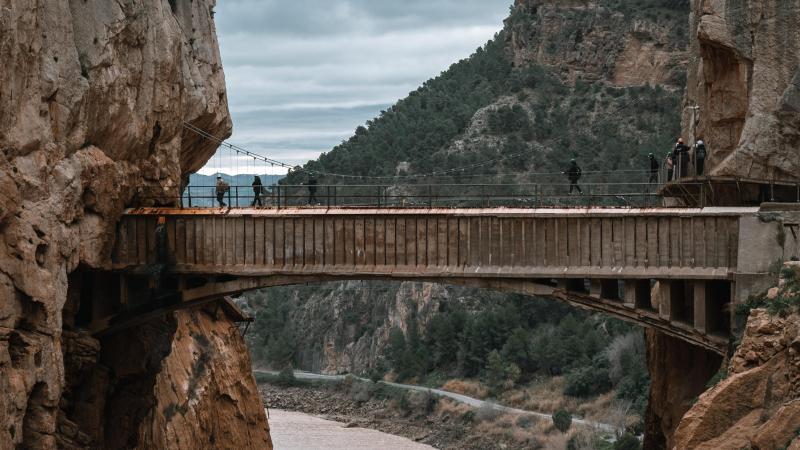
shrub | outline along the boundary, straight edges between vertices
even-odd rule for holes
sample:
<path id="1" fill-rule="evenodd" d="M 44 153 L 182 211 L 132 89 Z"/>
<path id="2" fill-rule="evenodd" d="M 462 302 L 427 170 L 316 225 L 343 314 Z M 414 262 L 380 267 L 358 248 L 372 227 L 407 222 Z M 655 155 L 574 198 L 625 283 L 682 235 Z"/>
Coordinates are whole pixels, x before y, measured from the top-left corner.
<path id="1" fill-rule="evenodd" d="M 477 411 L 474 418 L 477 422 L 481 422 L 492 421 L 496 420 L 501 414 L 495 407 L 494 403 L 490 402 L 485 402 Z"/>
<path id="2" fill-rule="evenodd" d="M 562 409 L 555 412 L 552 417 L 553 423 L 556 428 L 563 433 L 566 433 L 570 429 L 572 422 L 572 415 L 567 411 Z"/>
<path id="3" fill-rule="evenodd" d="M 291 366 L 287 366 L 282 370 L 281 370 L 276 379 L 276 385 L 287 387 L 294 386 L 297 384 L 297 378 L 295 377 L 293 368 Z"/>
<path id="4" fill-rule="evenodd" d="M 607 392 L 611 389 L 611 382 L 608 375 L 608 369 L 602 367 L 592 366 L 575 369 L 566 376 L 566 382 L 564 392 L 567 395 L 577 397 L 587 397 L 600 394 Z"/>
<path id="5" fill-rule="evenodd" d="M 641 450 L 641 444 L 639 440 L 635 436 L 630 433 L 626 433 L 614 443 L 613 450 Z"/>

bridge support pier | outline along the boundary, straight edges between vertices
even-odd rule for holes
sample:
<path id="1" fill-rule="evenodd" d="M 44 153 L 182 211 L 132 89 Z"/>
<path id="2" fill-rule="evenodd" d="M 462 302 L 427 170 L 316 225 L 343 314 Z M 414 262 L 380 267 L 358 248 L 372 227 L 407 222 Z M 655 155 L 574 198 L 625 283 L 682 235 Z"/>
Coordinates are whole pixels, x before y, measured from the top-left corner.
<path id="1" fill-rule="evenodd" d="M 693 282 L 693 305 L 694 327 L 698 332 L 705 334 L 709 331 L 709 329 L 707 320 L 709 309 L 708 283 L 702 280 Z"/>

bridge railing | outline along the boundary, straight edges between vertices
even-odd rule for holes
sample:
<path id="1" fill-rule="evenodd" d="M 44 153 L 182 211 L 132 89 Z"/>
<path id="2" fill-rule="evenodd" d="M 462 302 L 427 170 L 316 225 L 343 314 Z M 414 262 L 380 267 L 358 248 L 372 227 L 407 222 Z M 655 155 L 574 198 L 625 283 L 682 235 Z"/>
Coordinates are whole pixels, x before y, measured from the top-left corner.
<path id="1" fill-rule="evenodd" d="M 474 184 L 432 184 L 357 185 L 280 185 L 264 186 L 258 195 L 252 186 L 231 186 L 221 199 L 226 206 L 237 208 L 257 206 L 279 208 L 306 206 L 347 207 L 483 207 L 513 206 L 518 207 L 566 207 L 589 206 L 628 207 L 653 207 L 661 205 L 661 197 L 657 195 L 658 183 L 581 183 L 575 188 L 568 183 Z M 181 197 L 181 207 L 220 207 L 215 186 L 188 186 Z"/>

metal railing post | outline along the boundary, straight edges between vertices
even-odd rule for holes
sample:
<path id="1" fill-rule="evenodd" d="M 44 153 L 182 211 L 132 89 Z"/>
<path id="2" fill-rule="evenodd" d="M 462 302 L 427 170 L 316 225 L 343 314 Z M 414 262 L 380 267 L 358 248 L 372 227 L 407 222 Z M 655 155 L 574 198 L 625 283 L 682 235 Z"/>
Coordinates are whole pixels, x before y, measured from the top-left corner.
<path id="1" fill-rule="evenodd" d="M 227 192 L 228 202 L 228 206 L 229 208 L 233 206 L 231 190 L 229 186 Z"/>
<path id="2" fill-rule="evenodd" d="M 191 208 L 192 208 L 192 200 L 191 191 L 191 187 L 187 187 L 188 203 L 188 207 Z"/>
<path id="3" fill-rule="evenodd" d="M 379 209 L 381 206 L 381 193 L 382 191 L 381 186 L 378 186 L 377 188 L 378 192 L 377 197 L 377 205 Z"/>
<path id="4" fill-rule="evenodd" d="M 275 190 L 276 190 L 277 197 L 276 206 L 277 204 L 277 209 L 280 210 L 281 208 L 281 186 L 279 185 L 277 185 Z"/>
<path id="5" fill-rule="evenodd" d="M 238 186 L 234 186 L 236 197 L 236 206 L 237 208 L 240 206 L 239 203 L 239 191 Z"/>
<path id="6" fill-rule="evenodd" d="M 428 187 L 428 205 L 429 209 L 432 209 L 432 185 L 429 184 Z"/>
<path id="7" fill-rule="evenodd" d="M 326 188 L 326 200 L 327 208 L 330 208 L 331 206 L 331 187 L 329 184 Z"/>

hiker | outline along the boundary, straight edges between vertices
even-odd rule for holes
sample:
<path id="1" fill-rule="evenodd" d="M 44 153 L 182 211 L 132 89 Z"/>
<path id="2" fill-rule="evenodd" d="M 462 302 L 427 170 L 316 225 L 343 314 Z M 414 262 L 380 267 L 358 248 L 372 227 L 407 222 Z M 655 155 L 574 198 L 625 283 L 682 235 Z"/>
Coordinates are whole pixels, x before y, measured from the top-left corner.
<path id="1" fill-rule="evenodd" d="M 704 165 L 707 153 L 706 146 L 701 137 L 697 142 L 695 146 L 695 159 L 696 175 L 701 177 L 704 173 Z"/>
<path id="2" fill-rule="evenodd" d="M 671 151 L 670 153 L 669 152 L 665 157 L 665 167 L 667 171 L 667 182 L 672 181 L 674 172 L 674 162 Z"/>
<path id="3" fill-rule="evenodd" d="M 223 207 L 228 206 L 224 202 L 224 197 L 226 193 L 230 190 L 229 184 L 224 181 L 221 175 L 218 175 L 216 183 L 216 197 L 219 204 L 219 207 Z"/>
<path id="4" fill-rule="evenodd" d="M 685 145 L 683 138 L 679 138 L 675 146 L 673 153 L 673 162 L 678 168 L 676 178 L 677 179 L 685 177 L 688 175 L 688 156 L 689 147 Z"/>
<path id="5" fill-rule="evenodd" d="M 650 174 L 649 183 L 658 183 L 659 162 L 655 157 L 653 153 L 650 153 L 648 158 L 650 162 Z"/>
<path id="6" fill-rule="evenodd" d="M 319 202 L 316 197 L 317 188 L 318 182 L 313 172 L 309 173 L 307 184 L 308 188 L 308 205 L 316 204 L 320 203 Z"/>
<path id="7" fill-rule="evenodd" d="M 570 187 L 569 194 L 571 195 L 574 189 L 578 190 L 579 194 L 583 194 L 582 190 L 578 184 L 578 182 L 582 175 L 582 170 L 578 165 L 575 158 L 573 158 L 570 163 L 569 167 L 566 171 L 561 173 L 565 174 L 570 182 Z"/>
<path id="8" fill-rule="evenodd" d="M 251 207 L 255 207 L 256 203 L 257 203 L 259 207 L 264 207 L 262 202 L 261 197 L 264 192 L 263 184 L 259 176 L 255 175 L 252 185 L 254 193 L 254 198 L 252 204 L 251 202 Z"/>

